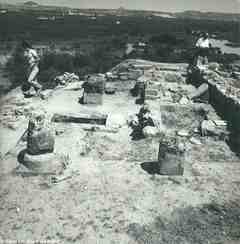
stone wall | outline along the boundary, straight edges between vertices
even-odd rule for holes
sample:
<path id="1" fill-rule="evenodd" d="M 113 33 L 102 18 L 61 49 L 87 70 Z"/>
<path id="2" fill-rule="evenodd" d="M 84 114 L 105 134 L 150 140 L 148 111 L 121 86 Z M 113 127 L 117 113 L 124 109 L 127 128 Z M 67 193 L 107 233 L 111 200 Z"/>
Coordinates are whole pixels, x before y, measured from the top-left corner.
<path id="1" fill-rule="evenodd" d="M 199 83 L 207 82 L 209 86 L 210 90 L 210 102 L 214 108 L 221 117 L 228 122 L 228 127 L 231 132 L 230 141 L 236 149 L 238 151 L 240 151 L 238 148 L 240 148 L 240 89 L 232 86 L 227 77 L 223 77 L 216 72 L 208 70 L 206 70 L 201 76 Z M 197 73 L 195 77 L 199 77 Z"/>
<path id="2" fill-rule="evenodd" d="M 130 59 L 124 61 L 115 67 L 107 73 L 107 76 L 109 76 L 109 80 L 116 81 L 125 81 L 136 80 L 141 76 L 146 76 L 149 78 L 157 79 L 164 78 L 172 80 L 173 79 L 178 80 L 182 78 L 182 76 L 185 76 L 186 74 L 187 65 L 183 63 L 176 64 L 166 63 L 159 63 L 153 62 L 137 59 Z"/>
<path id="3" fill-rule="evenodd" d="M 207 73 L 203 75 L 203 80 L 207 82 L 209 84 L 211 95 L 211 102 L 214 107 L 218 113 L 219 113 L 223 116 L 225 120 L 227 120 L 236 133 L 240 133 L 240 96 L 237 95 L 237 90 L 239 90 L 238 88 L 232 87 L 227 83 L 227 79 L 224 79 L 220 76 L 211 72 L 207 72 Z"/>

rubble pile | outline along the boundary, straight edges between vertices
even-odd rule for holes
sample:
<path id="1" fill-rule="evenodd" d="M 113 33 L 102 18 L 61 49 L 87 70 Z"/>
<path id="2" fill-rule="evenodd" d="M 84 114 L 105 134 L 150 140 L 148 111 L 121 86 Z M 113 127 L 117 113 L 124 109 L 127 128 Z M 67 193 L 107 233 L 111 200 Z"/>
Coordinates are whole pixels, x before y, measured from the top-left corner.
<path id="1" fill-rule="evenodd" d="M 10 96 L 8 100 L 2 101 L 2 105 L 0 109 L 0 123 L 3 127 L 8 128 L 13 130 L 17 130 L 22 124 L 22 121 L 29 117 L 32 111 L 37 108 L 37 104 L 31 104 L 31 102 L 29 99 L 25 99 L 21 93 L 19 95 L 14 97 Z M 19 93 L 18 89 L 16 89 L 11 92 L 13 93 Z"/>
<path id="2" fill-rule="evenodd" d="M 222 76 L 222 72 L 216 71 L 212 71 L 206 70 L 202 75 L 202 83 L 206 82 L 209 86 L 211 97 L 211 102 L 214 107 L 223 117 L 226 120 L 231 124 L 231 128 L 235 130 L 235 134 L 240 132 L 239 128 L 240 114 L 240 89 L 234 85 L 237 81 L 231 78 L 227 78 Z M 195 76 L 198 76 L 197 71 L 194 72 Z"/>
<path id="3" fill-rule="evenodd" d="M 162 122 L 167 128 L 172 129 L 180 129 L 187 128 L 190 130 L 195 128 L 199 126 L 200 122 L 204 119 L 204 114 L 199 113 L 198 110 L 198 106 L 194 104 L 183 105 L 177 104 L 161 104 L 160 107 L 162 118 Z"/>
<path id="4" fill-rule="evenodd" d="M 54 80 L 60 85 L 66 85 L 73 82 L 79 81 L 79 76 L 73 73 L 70 73 L 66 72 L 62 75 L 60 75 L 56 77 L 55 78 Z"/>

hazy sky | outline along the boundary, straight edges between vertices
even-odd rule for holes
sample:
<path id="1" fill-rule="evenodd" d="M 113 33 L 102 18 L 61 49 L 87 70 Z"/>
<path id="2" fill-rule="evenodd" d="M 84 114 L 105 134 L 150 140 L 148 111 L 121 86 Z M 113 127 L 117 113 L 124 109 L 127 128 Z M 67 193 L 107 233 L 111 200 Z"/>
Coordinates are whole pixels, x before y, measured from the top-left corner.
<path id="1" fill-rule="evenodd" d="M 225 12 L 240 13 L 240 0 L 36 0 L 34 1 L 40 4 L 61 5 L 79 8 L 117 8 L 121 6 L 132 9 L 156 10 L 161 11 L 172 11 L 172 12 L 176 11 L 193 10 L 208 11 Z M 0 0 L 0 2 L 15 3 L 20 3 L 28 0 Z"/>

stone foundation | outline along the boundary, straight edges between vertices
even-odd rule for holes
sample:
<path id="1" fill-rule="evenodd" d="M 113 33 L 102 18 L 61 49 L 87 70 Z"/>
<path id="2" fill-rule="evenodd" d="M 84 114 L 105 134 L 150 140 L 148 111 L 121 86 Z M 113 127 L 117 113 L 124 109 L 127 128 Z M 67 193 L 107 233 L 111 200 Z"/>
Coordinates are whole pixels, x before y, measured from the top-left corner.
<path id="1" fill-rule="evenodd" d="M 235 144 L 236 148 L 240 148 L 240 98 L 236 94 L 239 89 L 231 86 L 229 80 L 223 77 L 216 72 L 208 70 L 201 74 L 197 70 L 193 73 L 191 78 L 197 80 L 201 83 L 206 83 L 209 85 L 210 97 L 210 102 L 213 106 L 216 111 L 221 115 L 222 119 L 227 120 L 229 129 L 231 131 L 230 140 Z M 240 151 L 239 149 L 236 150 Z"/>

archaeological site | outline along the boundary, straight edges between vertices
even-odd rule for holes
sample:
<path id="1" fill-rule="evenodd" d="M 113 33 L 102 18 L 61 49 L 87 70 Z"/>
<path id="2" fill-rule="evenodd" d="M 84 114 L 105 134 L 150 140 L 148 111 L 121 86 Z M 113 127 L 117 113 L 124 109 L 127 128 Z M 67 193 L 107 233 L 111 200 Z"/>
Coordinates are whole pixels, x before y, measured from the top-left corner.
<path id="1" fill-rule="evenodd" d="M 202 70 L 196 69 L 185 63 L 160 63 L 137 59 L 127 59 L 103 74 L 88 75 L 81 81 L 76 75 L 66 74 L 59 78 L 57 88 L 41 91 L 39 96 L 24 98 L 20 88 L 14 89 L 1 98 L 1 108 L 1 185 L 0 226 L 0 240 L 16 238 L 20 240 L 45 239 L 63 243 L 72 243 L 135 244 L 139 243 L 164 244 L 170 243 L 187 244 L 237 244 L 240 240 L 240 179 L 240 129 L 240 89 L 236 86 L 237 80 L 231 77 L 215 63 L 210 63 Z"/>

